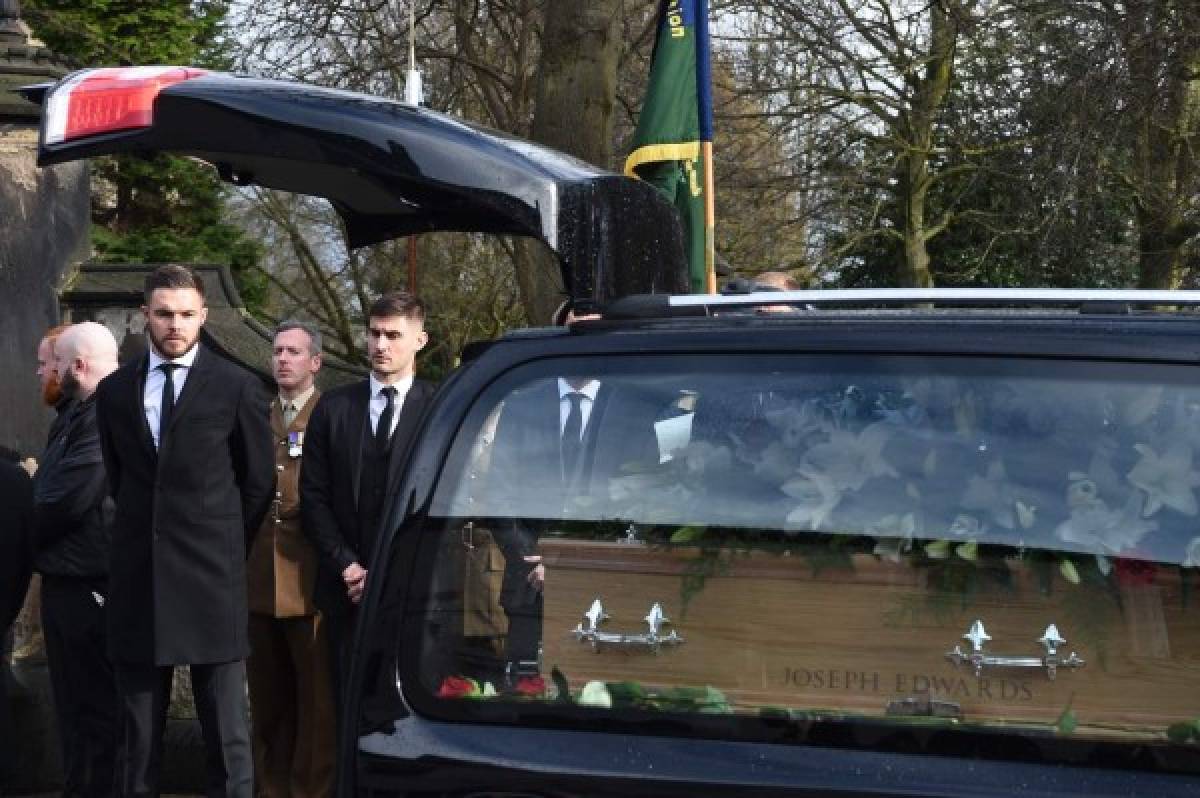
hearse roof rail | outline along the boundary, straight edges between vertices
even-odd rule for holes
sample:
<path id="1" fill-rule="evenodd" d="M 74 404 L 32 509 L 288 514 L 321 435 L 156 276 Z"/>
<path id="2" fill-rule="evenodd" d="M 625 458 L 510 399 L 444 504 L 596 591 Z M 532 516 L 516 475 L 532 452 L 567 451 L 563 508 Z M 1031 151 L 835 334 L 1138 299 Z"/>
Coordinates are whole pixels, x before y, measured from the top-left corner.
<path id="1" fill-rule="evenodd" d="M 716 295 L 639 295 L 623 297 L 608 304 L 603 311 L 605 319 L 646 319 L 712 315 L 726 311 L 749 310 L 766 306 L 785 306 L 794 311 L 818 310 L 829 308 L 918 308 L 943 307 L 1001 309 L 1049 308 L 1074 309 L 1079 313 L 1126 314 L 1136 307 L 1148 307 L 1156 310 L 1166 307 L 1193 310 L 1200 306 L 1200 291 L 1180 290 L 965 288 L 964 288 L 889 288 L 885 289 L 848 289 L 769 291 Z"/>

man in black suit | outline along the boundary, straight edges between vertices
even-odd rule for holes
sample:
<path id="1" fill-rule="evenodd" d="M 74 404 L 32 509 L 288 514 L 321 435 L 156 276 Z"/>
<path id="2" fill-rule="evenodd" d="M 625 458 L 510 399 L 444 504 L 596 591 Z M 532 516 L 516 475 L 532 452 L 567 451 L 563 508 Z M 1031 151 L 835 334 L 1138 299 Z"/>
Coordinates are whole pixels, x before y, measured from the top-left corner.
<path id="1" fill-rule="evenodd" d="M 0 793 L 4 792 L 11 771 L 10 752 L 13 746 L 7 687 L 9 650 L 7 641 L 10 627 L 22 608 L 31 575 L 32 485 L 28 474 L 19 466 L 7 459 L 0 459 L 0 651 L 4 660 L 0 665 Z"/>
<path id="2" fill-rule="evenodd" d="M 612 516 L 608 480 L 621 475 L 626 464 L 654 465 L 660 457 L 653 425 L 658 407 L 654 397 L 613 381 L 574 376 L 538 381 L 516 391 L 505 400 L 497 426 L 489 475 L 489 506 L 509 510 L 509 519 L 498 522 L 493 535 L 506 560 L 499 602 L 508 617 L 505 676 L 511 683 L 521 675 L 535 673 L 542 633 L 542 588 L 546 573 L 536 546 L 543 529 L 562 519 L 597 519 Z"/>
<path id="3" fill-rule="evenodd" d="M 245 560 L 249 539 L 263 519 L 272 497 L 274 460 L 264 387 L 257 379 L 198 342 L 206 314 L 203 282 L 187 267 L 170 265 L 159 268 L 146 279 L 144 312 L 150 351 L 106 377 L 97 390 L 97 412 L 109 488 L 116 500 L 108 603 L 109 651 L 115 667 L 124 728 L 118 793 L 128 796 L 158 795 L 161 745 L 174 665 L 190 664 L 194 700 L 205 740 L 209 795 L 251 796 L 253 780 L 245 687 L 245 659 L 249 652 Z"/>
<path id="4" fill-rule="evenodd" d="M 327 621 L 335 698 L 341 706 L 353 626 L 372 566 L 372 553 L 400 470 L 420 418 L 433 393 L 432 384 L 415 378 L 415 356 L 429 340 L 424 329 L 425 308 L 416 296 L 400 290 L 383 296 L 372 304 L 368 313 L 367 348 L 372 370 L 367 380 L 333 389 L 321 395 L 307 426 L 300 484 L 302 528 L 316 547 L 320 561 L 314 595 L 315 604 Z"/>

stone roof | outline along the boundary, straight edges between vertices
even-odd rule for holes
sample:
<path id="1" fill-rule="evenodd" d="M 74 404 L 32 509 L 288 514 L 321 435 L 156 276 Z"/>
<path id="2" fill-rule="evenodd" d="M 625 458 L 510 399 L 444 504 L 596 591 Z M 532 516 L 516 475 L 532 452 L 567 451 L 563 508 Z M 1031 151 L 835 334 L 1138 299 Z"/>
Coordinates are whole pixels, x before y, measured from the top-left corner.
<path id="1" fill-rule="evenodd" d="M 24 99 L 12 90 L 28 85 L 56 80 L 72 69 L 69 62 L 34 39 L 28 27 L 20 17 L 20 4 L 15 0 L 0 0 L 0 121 L 18 121 L 34 123 L 40 118 L 41 110 L 39 106 Z"/>
<path id="2" fill-rule="evenodd" d="M 213 264 L 185 264 L 198 273 L 205 285 L 208 315 L 204 328 L 205 341 L 237 363 L 261 376 L 269 384 L 272 380 L 269 368 L 272 346 L 272 330 L 250 315 L 240 297 L 227 267 Z M 143 286 L 146 276 L 161 264 L 115 264 L 90 262 L 82 265 L 61 294 L 62 304 L 81 310 L 109 307 L 137 308 L 143 304 Z M 322 389 L 364 378 L 367 371 L 325 354 L 317 382 Z"/>

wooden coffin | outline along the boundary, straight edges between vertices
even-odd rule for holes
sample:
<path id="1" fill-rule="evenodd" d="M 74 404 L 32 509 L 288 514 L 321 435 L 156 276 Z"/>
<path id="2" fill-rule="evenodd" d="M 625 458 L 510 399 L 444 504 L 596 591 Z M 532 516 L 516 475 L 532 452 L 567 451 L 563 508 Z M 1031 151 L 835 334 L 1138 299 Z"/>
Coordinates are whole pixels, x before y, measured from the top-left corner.
<path id="1" fill-rule="evenodd" d="M 590 680 L 633 681 L 649 686 L 713 687 L 725 694 L 734 711 L 756 712 L 765 707 L 879 716 L 934 706 L 955 711 L 964 722 L 1059 725 L 1069 716 L 1078 733 L 1162 738 L 1168 726 L 1200 717 L 1200 607 L 1188 604 L 1191 575 L 1169 568 L 1107 593 L 1054 574 L 1051 584 L 1017 562 L 1007 587 L 949 593 L 931 588 L 928 569 L 859 552 L 841 566 L 817 570 L 803 557 L 757 552 L 704 557 L 698 548 L 544 539 L 540 546 L 547 566 L 543 669 L 559 668 L 575 690 Z M 1079 668 L 1059 668 L 1053 680 L 1045 668 L 985 667 L 978 677 L 969 664 L 956 664 L 946 655 L 957 646 L 969 654 L 973 647 L 963 636 L 977 619 L 987 627 L 984 654 L 1039 658 L 1047 653 L 1038 641 L 1051 623 L 1068 642 L 1059 649 L 1060 659 L 1074 653 L 1085 662 Z M 611 617 L 599 627 L 612 632 L 645 632 L 648 609 L 657 601 L 684 642 L 651 650 L 645 646 L 591 645 L 572 633 L 596 597 Z"/>

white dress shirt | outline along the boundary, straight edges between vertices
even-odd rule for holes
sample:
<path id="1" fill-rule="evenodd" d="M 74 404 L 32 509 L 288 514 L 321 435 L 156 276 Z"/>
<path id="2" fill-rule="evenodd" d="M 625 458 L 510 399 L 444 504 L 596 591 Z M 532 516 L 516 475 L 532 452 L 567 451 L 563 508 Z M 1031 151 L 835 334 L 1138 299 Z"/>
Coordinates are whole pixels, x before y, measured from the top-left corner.
<path id="1" fill-rule="evenodd" d="M 278 396 L 281 412 L 285 422 L 285 426 L 290 426 L 290 422 L 304 408 L 316 390 L 315 383 L 293 399 L 287 399 L 280 395 Z M 287 409 L 290 403 L 294 409 L 293 417 L 290 421 L 287 417 L 288 415 Z"/>
<path id="2" fill-rule="evenodd" d="M 599 381 L 592 379 L 578 389 L 574 388 L 564 378 L 558 378 L 558 387 L 560 403 L 559 432 L 561 437 L 564 431 L 571 405 L 568 394 L 577 392 L 584 395 L 584 399 L 580 401 L 581 417 L 580 435 L 582 440 L 585 434 L 594 402 L 600 386 Z"/>
<path id="3" fill-rule="evenodd" d="M 160 430 L 161 402 L 163 387 L 166 378 L 159 365 L 165 362 L 175 363 L 178 367 L 174 371 L 172 377 L 176 403 L 179 398 L 188 375 L 197 355 L 199 345 L 194 345 L 188 352 L 177 358 L 171 359 L 163 358 L 151 344 L 149 348 L 148 372 L 145 383 L 143 398 L 144 414 L 152 434 L 155 447 L 159 448 Z"/>
<path id="4" fill-rule="evenodd" d="M 383 388 L 387 386 L 380 381 L 371 372 L 369 379 L 371 394 L 369 409 L 372 434 L 376 432 L 380 418 L 386 406 L 386 397 L 383 393 Z M 391 384 L 396 389 L 396 393 L 389 437 L 394 434 L 405 398 L 413 383 L 415 377 L 411 375 Z"/>

